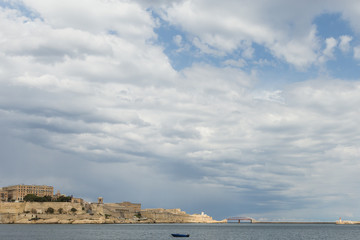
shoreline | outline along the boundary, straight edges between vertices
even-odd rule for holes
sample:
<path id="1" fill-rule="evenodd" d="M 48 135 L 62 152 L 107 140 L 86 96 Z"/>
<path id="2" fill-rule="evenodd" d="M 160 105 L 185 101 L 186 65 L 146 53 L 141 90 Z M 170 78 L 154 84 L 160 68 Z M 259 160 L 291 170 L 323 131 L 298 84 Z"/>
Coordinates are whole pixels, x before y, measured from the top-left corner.
<path id="1" fill-rule="evenodd" d="M 153 225 L 172 224 L 176 225 L 177 224 L 184 225 L 188 224 L 211 225 L 217 225 L 221 224 L 222 225 L 226 224 L 235 225 L 248 225 L 246 226 L 252 225 L 252 223 L 241 223 L 242 224 L 234 223 L 210 223 L 188 222 L 135 222 L 125 222 L 121 223 L 105 222 L 99 223 L 101 222 L 93 222 L 75 223 L 69 222 L 65 223 L 57 222 L 30 222 L 26 223 L 22 222 L 12 222 L 8 223 L 0 223 L 0 225 L 30 225 L 34 224 L 47 225 L 75 225 L 92 224 L 105 225 L 109 224 L 118 225 Z M 323 224 L 330 225 L 355 225 L 360 224 L 360 223 L 344 224 L 338 224 L 335 222 L 256 222 L 258 223 L 253 223 L 255 225 L 259 224 L 263 224 L 286 225 L 293 225 L 297 224 L 299 225 L 303 224 L 306 225 L 306 224 L 311 225 L 325 225 Z"/>
<path id="2" fill-rule="evenodd" d="M 252 224 L 336 224 L 335 220 L 334 222 L 255 222 Z"/>
<path id="3" fill-rule="evenodd" d="M 161 208 L 151 209 L 141 209 L 141 204 L 127 202 L 117 203 L 82 203 L 60 202 L 0 202 L 0 223 L 7 224 L 128 224 L 175 223 L 225 223 L 227 220 L 217 221 L 203 212 L 200 214 L 189 214 L 179 209 L 165 209 Z"/>

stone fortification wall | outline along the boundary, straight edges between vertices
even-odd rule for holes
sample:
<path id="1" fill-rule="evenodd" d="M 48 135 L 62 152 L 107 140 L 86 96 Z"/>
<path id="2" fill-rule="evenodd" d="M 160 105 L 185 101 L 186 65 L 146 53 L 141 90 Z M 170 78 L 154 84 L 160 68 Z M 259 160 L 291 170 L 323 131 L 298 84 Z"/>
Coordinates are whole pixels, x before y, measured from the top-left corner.
<path id="1" fill-rule="evenodd" d="M 4 202 L 0 202 L 0 213 L 8 213 L 12 214 L 23 213 L 25 210 L 25 203 L 20 203 Z"/>
<path id="2" fill-rule="evenodd" d="M 158 208 L 160 209 L 145 209 L 141 211 L 141 215 L 143 218 L 150 219 L 154 222 L 157 223 L 180 223 L 184 222 L 184 221 L 187 216 L 187 215 L 180 211 L 178 211 L 174 209 L 172 209 L 168 211 L 165 209 Z"/>
<path id="3" fill-rule="evenodd" d="M 89 212 L 93 214 L 105 215 L 104 212 L 103 204 L 92 203 L 88 205 L 87 204 L 86 209 L 88 208 L 90 210 Z"/>
<path id="4" fill-rule="evenodd" d="M 121 203 L 102 204 L 92 203 L 88 203 L 82 204 L 78 203 L 56 202 L 46 202 L 42 203 L 36 202 L 14 203 L 0 202 L 0 223 L 16 223 L 27 224 L 48 223 L 75 224 L 94 223 L 98 224 L 103 223 L 218 223 L 206 214 L 196 214 L 190 215 L 179 209 L 141 209 L 139 204 Z M 46 210 L 50 207 L 54 209 L 54 213 L 47 213 Z M 70 211 L 73 207 L 78 211 Z"/>
<path id="5" fill-rule="evenodd" d="M 145 209 L 140 212 L 142 217 L 148 219 L 146 220 L 151 221 L 157 223 L 217 223 L 218 221 L 213 220 L 211 217 L 205 214 L 198 214 L 190 215 L 185 212 L 180 210 L 181 209 L 163 209 L 159 208 L 161 209 Z"/>
<path id="6" fill-rule="evenodd" d="M 141 209 L 141 204 L 137 203 L 125 202 L 121 202 L 123 203 L 117 203 L 118 205 L 128 209 L 131 211 L 135 212 L 139 212 Z"/>
<path id="7" fill-rule="evenodd" d="M 58 202 L 21 202 L 17 203 L 7 202 L 0 202 L 0 213 L 6 213 L 15 214 L 28 212 L 39 213 L 39 214 L 44 213 L 50 207 L 54 209 L 56 211 L 61 208 L 62 208 L 64 213 L 66 213 L 70 212 L 72 208 L 75 208 L 77 213 L 85 213 L 83 209 L 82 211 L 82 206 L 80 203 Z"/>
<path id="8" fill-rule="evenodd" d="M 131 219 L 141 211 L 141 204 L 135 204 L 127 202 L 122 202 L 124 203 L 107 203 L 103 205 L 104 213 L 105 214 L 109 216 L 112 216 L 121 219 Z"/>
<path id="9" fill-rule="evenodd" d="M 74 208 L 77 210 L 76 213 L 79 214 L 85 213 L 84 209 L 83 211 L 83 207 L 80 203 L 62 202 L 26 202 L 24 212 L 36 213 L 40 214 L 45 213 L 48 208 L 52 207 L 56 213 L 61 208 L 64 214 L 69 213 L 71 213 L 71 209 Z"/>
<path id="10" fill-rule="evenodd" d="M 31 224 L 44 223 L 48 224 L 50 223 L 75 224 L 94 223 L 98 224 L 107 222 L 103 213 L 103 206 L 96 204 L 88 204 L 87 209 L 85 204 L 65 202 L 34 202 L 12 203 L 0 203 L 0 223 L 12 223 Z M 53 208 L 55 213 L 47 213 L 48 208 Z M 77 211 L 72 211 L 73 207 Z"/>

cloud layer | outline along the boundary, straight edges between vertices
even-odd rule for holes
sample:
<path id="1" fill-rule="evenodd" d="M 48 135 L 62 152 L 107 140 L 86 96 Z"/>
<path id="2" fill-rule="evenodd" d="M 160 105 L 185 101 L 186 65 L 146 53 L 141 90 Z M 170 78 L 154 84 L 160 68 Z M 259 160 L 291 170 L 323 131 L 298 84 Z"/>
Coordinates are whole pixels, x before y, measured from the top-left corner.
<path id="1" fill-rule="evenodd" d="M 322 75 L 295 83 L 290 78 L 279 90 L 259 86 L 265 79 L 259 79 L 259 65 L 249 70 L 242 69 L 251 61 L 268 62 L 256 56 L 260 45 L 270 55 L 272 61 L 280 61 L 303 72 L 314 66 L 322 70 L 327 61 L 335 60 L 340 52 L 360 59 L 356 36 L 345 35 L 329 37 L 319 36 L 313 20 L 325 11 L 342 13 L 357 34 L 358 30 L 355 1 L 348 1 L 342 6 L 330 1 L 326 8 L 319 4 L 277 1 L 270 5 L 266 2 L 228 1 L 222 7 L 215 1 L 65 1 L 47 1 L 25 0 L 4 4 L 0 9 L 0 114 L 1 150 L 3 154 L 0 185 L 24 183 L 50 184 L 66 192 L 93 200 L 100 194 L 108 201 L 140 201 L 146 207 L 180 207 L 190 212 L 205 211 L 219 218 L 237 214 L 269 219 L 333 219 L 340 215 L 351 217 L 359 214 L 356 203 L 360 196 L 354 189 L 358 188 L 359 157 L 360 153 L 358 120 L 360 116 L 360 82 Z M 178 71 L 174 69 L 156 30 L 162 27 L 163 21 L 180 31 L 171 38 L 180 49 L 186 42 L 198 55 L 226 59 L 222 66 L 203 60 Z M 187 192 L 191 199 L 177 196 L 179 191 Z"/>

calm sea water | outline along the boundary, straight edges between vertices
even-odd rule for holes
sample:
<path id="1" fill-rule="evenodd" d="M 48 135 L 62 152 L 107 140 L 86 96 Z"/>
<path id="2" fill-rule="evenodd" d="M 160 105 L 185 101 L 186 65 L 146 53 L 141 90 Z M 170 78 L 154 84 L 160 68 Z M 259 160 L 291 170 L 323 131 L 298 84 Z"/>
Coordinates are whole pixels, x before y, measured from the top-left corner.
<path id="1" fill-rule="evenodd" d="M 270 240 L 295 239 L 293 240 L 304 239 L 324 239 L 328 240 L 351 239 L 360 239 L 360 225 L 310 224 L 213 224 L 209 225 L 201 224 L 173 224 L 125 225 L 8 225 L 4 224 L 0 226 L 0 240 L 21 240 L 25 239 L 38 240 L 120 240 L 165 239 L 180 239 L 169 236 L 172 233 L 189 233 L 191 237 L 182 239 L 230 240 L 234 239 L 249 240 L 260 240 L 265 239 Z"/>

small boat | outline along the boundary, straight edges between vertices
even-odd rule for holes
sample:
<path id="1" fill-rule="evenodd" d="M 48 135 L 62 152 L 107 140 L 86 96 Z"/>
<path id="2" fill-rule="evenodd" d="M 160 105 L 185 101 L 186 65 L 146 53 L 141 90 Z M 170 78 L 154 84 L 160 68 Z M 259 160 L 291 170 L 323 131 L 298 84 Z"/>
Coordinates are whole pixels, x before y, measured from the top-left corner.
<path id="1" fill-rule="evenodd" d="M 180 234 L 176 233 L 174 234 L 170 234 L 174 237 L 188 237 L 191 235 L 189 234 Z"/>

